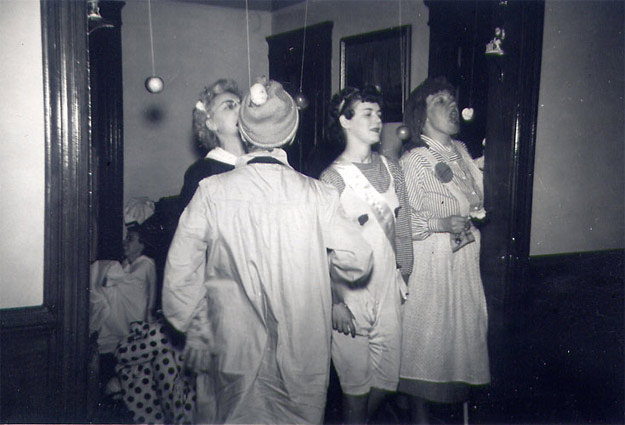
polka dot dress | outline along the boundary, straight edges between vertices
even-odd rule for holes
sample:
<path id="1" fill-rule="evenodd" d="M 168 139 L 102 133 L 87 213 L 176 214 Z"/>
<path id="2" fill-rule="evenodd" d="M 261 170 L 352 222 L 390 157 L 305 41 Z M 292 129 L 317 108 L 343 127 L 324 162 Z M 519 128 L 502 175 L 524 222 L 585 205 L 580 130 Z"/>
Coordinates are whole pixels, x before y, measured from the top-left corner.
<path id="1" fill-rule="evenodd" d="M 135 322 L 130 325 L 130 336 L 116 348 L 117 365 L 115 370 L 122 386 L 122 397 L 128 409 L 132 412 L 135 423 L 192 423 L 195 398 L 194 379 L 183 370 L 182 349 L 174 346 L 166 333 L 166 326 L 160 321 L 155 323 Z"/>

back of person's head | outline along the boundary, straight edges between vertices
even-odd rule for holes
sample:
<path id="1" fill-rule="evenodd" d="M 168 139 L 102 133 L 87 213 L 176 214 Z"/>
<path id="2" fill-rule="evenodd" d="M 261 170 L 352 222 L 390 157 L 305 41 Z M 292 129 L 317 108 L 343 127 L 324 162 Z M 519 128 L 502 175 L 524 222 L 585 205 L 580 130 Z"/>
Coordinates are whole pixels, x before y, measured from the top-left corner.
<path id="1" fill-rule="evenodd" d="M 405 144 L 403 150 L 406 151 L 418 146 L 422 146 L 424 144 L 419 140 L 427 117 L 427 105 L 426 101 L 429 96 L 443 91 L 447 91 L 453 96 L 455 96 L 455 89 L 443 75 L 435 78 L 428 78 L 422 82 L 419 86 L 412 91 L 405 105 L 404 118 L 405 124 L 411 129 L 412 136 L 411 140 Z"/>
<path id="2" fill-rule="evenodd" d="M 346 143 L 346 137 L 343 128 L 340 123 L 340 117 L 345 116 L 348 120 L 353 118 L 355 111 L 355 107 L 358 102 L 377 103 L 382 109 L 383 105 L 382 93 L 374 86 L 366 86 L 361 89 L 352 87 L 347 87 L 335 94 L 331 99 L 326 134 L 326 138 L 330 145 L 344 148 Z"/>
<path id="3" fill-rule="evenodd" d="M 292 98 L 283 88 L 281 84 L 275 81 L 262 79 L 257 83 L 253 85 L 243 99 L 239 113 L 239 129 L 242 139 L 256 148 L 267 149 L 285 146 L 293 142 L 297 131 L 299 120 L 299 115 L 296 104 Z"/>
<path id="4" fill-rule="evenodd" d="M 206 122 L 209 117 L 210 112 L 213 105 L 213 100 L 219 95 L 225 93 L 230 93 L 237 96 L 240 100 L 241 96 L 236 82 L 231 79 L 220 79 L 209 86 L 205 87 L 203 91 L 199 94 L 199 99 L 196 103 L 193 112 L 193 130 L 195 138 L 199 146 L 207 150 L 210 150 L 219 145 L 219 140 L 216 134 L 207 127 Z"/>

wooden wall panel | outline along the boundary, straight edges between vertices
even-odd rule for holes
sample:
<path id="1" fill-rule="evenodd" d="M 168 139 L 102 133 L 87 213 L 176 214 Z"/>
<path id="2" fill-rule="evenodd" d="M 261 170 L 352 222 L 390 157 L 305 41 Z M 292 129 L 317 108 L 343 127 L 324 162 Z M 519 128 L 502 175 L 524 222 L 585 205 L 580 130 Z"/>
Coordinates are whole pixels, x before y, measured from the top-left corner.
<path id="1" fill-rule="evenodd" d="M 45 148 L 46 177 L 45 190 L 44 303 L 41 307 L 0 310 L 0 367 L 1 373 L 0 422 L 84 422 L 87 403 L 89 237 L 89 88 L 86 2 L 41 0 L 41 11 L 44 88 Z"/>
<path id="2" fill-rule="evenodd" d="M 48 360 L 51 356 L 54 335 L 50 328 L 43 327 L 3 333 L 0 341 L 2 348 L 2 361 L 0 395 L 3 420 L 9 418 L 13 422 L 45 422 L 50 420 L 50 402 L 51 386 L 50 375 L 52 371 Z"/>

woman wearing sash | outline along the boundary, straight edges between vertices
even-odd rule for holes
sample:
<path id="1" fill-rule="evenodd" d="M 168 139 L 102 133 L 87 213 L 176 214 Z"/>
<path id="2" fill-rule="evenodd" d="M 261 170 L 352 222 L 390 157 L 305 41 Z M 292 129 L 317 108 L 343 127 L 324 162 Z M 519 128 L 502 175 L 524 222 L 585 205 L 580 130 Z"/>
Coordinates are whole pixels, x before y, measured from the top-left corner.
<path id="1" fill-rule="evenodd" d="M 482 173 L 469 154 L 464 144 L 451 137 L 459 132 L 459 116 L 453 88 L 444 78 L 428 79 L 412 92 L 406 105 L 405 120 L 412 130 L 413 138 L 399 161 L 405 173 L 411 214 L 414 259 L 413 272 L 409 280 L 410 294 L 403 311 L 403 337 L 399 391 L 410 395 L 411 418 L 413 423 L 428 423 L 427 402 L 458 403 L 467 401 L 471 386 L 487 384 L 490 380 L 487 344 L 487 312 L 479 265 L 480 245 L 480 233 L 472 224 L 471 217 L 480 218 L 484 215 Z"/>
<path id="2" fill-rule="evenodd" d="M 321 174 L 321 180 L 331 184 L 339 190 L 341 203 L 348 216 L 360 225 L 364 238 L 373 248 L 374 265 L 372 275 L 365 284 L 358 287 L 351 287 L 333 282 L 333 311 L 332 358 L 343 391 L 343 407 L 346 423 L 367 423 L 388 392 L 395 391 L 398 383 L 401 342 L 401 322 L 400 305 L 406 294 L 406 284 L 412 268 L 412 246 L 410 238 L 410 227 L 404 179 L 399 165 L 372 151 L 372 146 L 379 142 L 382 129 L 381 110 L 381 94 L 374 88 L 356 89 L 347 87 L 332 98 L 328 133 L 333 142 L 344 145 L 343 153 Z"/>

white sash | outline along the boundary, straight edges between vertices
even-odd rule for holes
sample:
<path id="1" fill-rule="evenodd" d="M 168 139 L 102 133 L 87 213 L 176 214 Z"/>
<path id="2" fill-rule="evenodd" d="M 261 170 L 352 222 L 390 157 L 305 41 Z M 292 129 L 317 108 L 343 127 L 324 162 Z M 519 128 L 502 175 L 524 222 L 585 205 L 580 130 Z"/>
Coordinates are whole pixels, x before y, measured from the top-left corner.
<path id="1" fill-rule="evenodd" d="M 333 163 L 335 169 L 342 177 L 344 182 L 362 199 L 370 205 L 376 219 L 382 228 L 394 251 L 395 249 L 395 219 L 394 212 L 381 194 L 374 188 L 366 177 L 353 163 L 345 161 L 339 159 Z M 393 184 L 393 180 L 385 158 L 382 156 L 379 156 L 391 178 L 390 184 Z"/>

